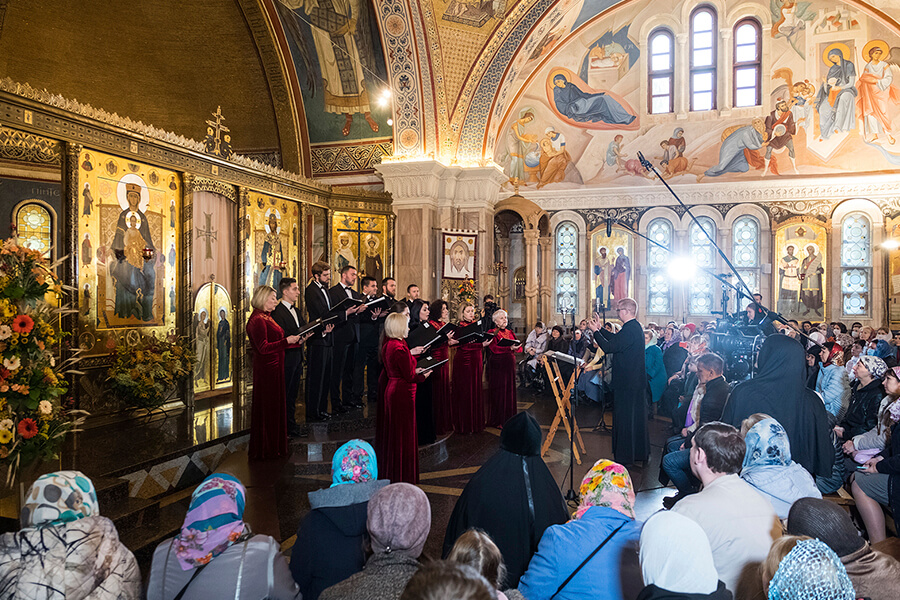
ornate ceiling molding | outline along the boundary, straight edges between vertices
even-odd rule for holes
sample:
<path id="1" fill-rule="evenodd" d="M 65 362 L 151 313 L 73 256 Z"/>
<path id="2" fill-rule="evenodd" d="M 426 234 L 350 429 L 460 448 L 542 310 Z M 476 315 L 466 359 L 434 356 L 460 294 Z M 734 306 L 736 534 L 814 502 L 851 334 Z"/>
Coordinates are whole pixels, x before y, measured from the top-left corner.
<path id="1" fill-rule="evenodd" d="M 201 176 L 184 177 L 184 189 L 185 193 L 190 194 L 197 192 L 209 192 L 223 196 L 233 202 L 237 203 L 237 193 L 234 186 L 220 181 Z"/>
<path id="2" fill-rule="evenodd" d="M 47 165 L 59 167 L 61 163 L 62 150 L 60 142 L 42 136 L 36 135 L 13 129 L 0 125 L 0 159 L 43 165 Z"/>

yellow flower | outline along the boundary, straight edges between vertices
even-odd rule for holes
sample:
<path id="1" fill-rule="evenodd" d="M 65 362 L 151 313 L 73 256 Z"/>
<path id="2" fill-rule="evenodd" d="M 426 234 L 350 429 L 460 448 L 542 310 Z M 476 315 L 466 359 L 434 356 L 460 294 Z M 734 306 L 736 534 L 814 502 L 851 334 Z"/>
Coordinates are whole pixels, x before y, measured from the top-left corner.
<path id="1" fill-rule="evenodd" d="M 3 429 L 0 432 L 0 444 L 7 444 L 12 441 L 13 437 L 13 433 L 9 430 Z"/>

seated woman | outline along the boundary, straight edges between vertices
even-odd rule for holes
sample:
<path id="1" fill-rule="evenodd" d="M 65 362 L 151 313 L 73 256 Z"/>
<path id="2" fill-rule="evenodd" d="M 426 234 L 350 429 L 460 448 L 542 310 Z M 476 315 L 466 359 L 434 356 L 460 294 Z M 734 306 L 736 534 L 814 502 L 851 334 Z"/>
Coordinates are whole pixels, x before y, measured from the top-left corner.
<path id="1" fill-rule="evenodd" d="M 285 557 L 281 555 L 279 544 L 271 536 L 253 534 L 248 526 L 242 519 L 245 507 L 246 491 L 240 481 L 228 474 L 218 473 L 209 476 L 195 489 L 180 533 L 174 538 L 160 544 L 154 552 L 147 593 L 147 600 L 201 600 L 209 598 L 237 598 L 250 600 L 264 597 L 275 600 L 300 599 L 300 592 L 290 573 Z"/>
<path id="2" fill-rule="evenodd" d="M 848 513 L 834 502 L 822 499 L 803 498 L 794 503 L 789 513 L 787 525 L 788 534 L 799 536 L 808 536 L 826 543 L 838 556 L 852 582 L 857 597 L 873 600 L 893 600 L 900 597 L 900 563 L 896 559 L 881 552 L 873 550 L 868 542 L 860 536 Z"/>
<path id="3" fill-rule="evenodd" d="M 809 472 L 791 459 L 790 444 L 784 428 L 773 418 L 765 418 L 751 427 L 745 437 L 746 451 L 740 476 L 771 502 L 780 519 L 786 519 L 791 506 L 799 498 L 821 498 L 821 494 Z"/>
<path id="4" fill-rule="evenodd" d="M 497 600 L 509 600 L 508 595 L 500 591 L 504 587 L 506 578 L 506 568 L 500 551 L 487 534 L 477 529 L 469 529 L 457 540 L 448 556 L 448 560 L 461 564 L 470 566 L 486 579 L 496 593 Z M 513 599 L 522 597 L 518 590 L 510 590 Z"/>
<path id="5" fill-rule="evenodd" d="M 629 473 L 622 465 L 601 458 L 585 476 L 580 487 L 581 501 L 572 521 L 548 528 L 543 537 L 527 571 L 519 583 L 519 591 L 530 600 L 572 600 L 588 598 L 596 600 L 617 600 L 637 597 L 641 578 L 624 574 L 622 569 L 637 560 L 634 548 L 639 539 L 641 524 L 635 520 L 634 507 L 635 495 Z M 634 590 L 625 589 L 625 585 L 636 584 Z M 595 551 L 593 559 L 585 561 Z"/>
<path id="6" fill-rule="evenodd" d="M 421 567 L 410 580 L 399 600 L 432 600 L 441 599 L 464 600 L 494 600 L 495 596 L 488 581 L 473 568 L 467 565 L 447 560 L 429 562 Z"/>
<path id="7" fill-rule="evenodd" d="M 4 598 L 62 600 L 101 599 L 112 598 L 128 600 L 140 598 L 141 576 L 134 555 L 120 542 L 114 523 L 101 515 L 93 483 L 79 471 L 60 471 L 40 476 L 27 492 L 21 514 L 22 530 L 0 536 L 0 593 Z"/>
<path id="8" fill-rule="evenodd" d="M 309 493 L 310 510 L 300 522 L 290 561 L 291 573 L 298 584 L 304 600 L 316 600 L 323 590 L 362 570 L 366 559 L 364 551 L 368 538 L 366 527 L 368 501 L 375 493 L 389 484 L 388 480 L 379 480 L 375 453 L 371 445 L 362 440 L 351 440 L 338 449 L 332 460 L 332 482 L 331 487 Z"/>
<path id="9" fill-rule="evenodd" d="M 443 548 L 443 556 L 448 556 L 457 539 L 472 527 L 486 532 L 499 549 L 507 569 L 506 586 L 516 588 L 548 526 L 567 522 L 569 516 L 559 487 L 540 455 L 541 431 L 539 424 L 529 413 L 521 412 L 505 423 L 500 436 L 500 449 L 472 477 L 466 485 L 454 508 L 448 523 Z"/>
<path id="10" fill-rule="evenodd" d="M 818 371 L 815 389 L 822 397 L 827 411 L 836 417 L 838 421 L 842 420 L 849 405 L 851 391 L 849 378 L 843 366 L 843 348 L 834 342 L 826 342 L 820 348 L 820 354 L 821 364 Z"/>
<path id="11" fill-rule="evenodd" d="M 876 426 L 864 433 L 855 436 L 843 444 L 843 451 L 860 464 L 884 450 L 888 433 L 892 424 L 888 411 L 889 407 L 900 399 L 900 367 L 895 367 L 886 371 L 883 381 L 883 386 L 886 394 L 882 400 L 878 409 Z"/>
<path id="12" fill-rule="evenodd" d="M 323 600 L 355 600 L 366 599 L 395 600 L 399 599 L 409 581 L 419 568 L 419 558 L 431 527 L 431 508 L 425 493 L 416 486 L 406 483 L 398 483 L 389 485 L 375 493 L 368 502 L 367 528 L 373 553 L 366 563 L 364 569 L 345 580 L 326 589 L 319 597 Z"/>
<path id="13" fill-rule="evenodd" d="M 637 600 L 731 600 L 732 595 L 718 576 L 707 535 L 698 523 L 687 517 L 671 511 L 660 511 L 652 516 L 641 529 L 639 558 L 645 587 Z"/>
<path id="14" fill-rule="evenodd" d="M 762 569 L 763 586 L 770 600 L 854 600 L 858 597 L 844 568 L 835 554 L 827 545 L 818 540 L 784 536 L 774 542 Z"/>

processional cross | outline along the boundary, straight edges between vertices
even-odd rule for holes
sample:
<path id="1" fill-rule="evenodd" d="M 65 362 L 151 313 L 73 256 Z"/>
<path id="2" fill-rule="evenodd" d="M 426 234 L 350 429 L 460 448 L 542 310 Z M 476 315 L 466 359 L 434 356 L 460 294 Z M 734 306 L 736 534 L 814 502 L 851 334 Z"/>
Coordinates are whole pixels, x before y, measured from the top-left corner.
<path id="1" fill-rule="evenodd" d="M 227 158 L 231 155 L 230 136 L 224 135 L 230 132 L 230 129 L 222 123 L 225 119 L 221 111 L 221 106 L 217 106 L 217 111 L 213 114 L 214 120 L 205 120 L 209 128 L 205 144 L 207 152 Z"/>
<path id="2" fill-rule="evenodd" d="M 217 239 L 217 232 L 212 229 L 211 221 L 212 217 L 212 213 L 204 213 L 206 224 L 205 230 L 198 228 L 197 233 L 198 238 L 205 238 L 206 246 L 206 259 L 213 259 L 211 242 Z"/>

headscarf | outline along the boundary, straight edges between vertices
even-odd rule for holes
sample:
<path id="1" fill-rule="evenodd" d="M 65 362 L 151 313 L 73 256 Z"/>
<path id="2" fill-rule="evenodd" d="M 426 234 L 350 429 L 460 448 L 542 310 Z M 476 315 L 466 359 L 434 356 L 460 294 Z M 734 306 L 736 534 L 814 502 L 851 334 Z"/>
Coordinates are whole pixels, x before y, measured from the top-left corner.
<path id="1" fill-rule="evenodd" d="M 844 348 L 836 342 L 831 343 L 831 347 L 829 349 L 827 341 L 825 346 L 825 348 L 829 350 L 828 356 L 824 364 L 827 365 L 833 364 L 839 366 L 844 366 L 843 356 Z"/>
<path id="2" fill-rule="evenodd" d="M 852 336 L 846 333 L 840 333 L 835 337 L 835 341 L 845 350 L 849 349 L 852 345 L 854 340 Z"/>
<path id="3" fill-rule="evenodd" d="M 371 445 L 364 440 L 354 439 L 339 447 L 332 460 L 332 487 L 344 484 L 359 483 L 377 480 L 378 476 L 377 464 L 375 452 Z"/>
<path id="4" fill-rule="evenodd" d="M 27 527 L 39 527 L 57 525 L 87 517 L 99 515 L 99 506 L 95 489 L 91 480 L 79 471 L 59 471 L 41 476 L 31 486 L 25 498 L 25 502 L 21 512 L 21 522 Z"/>
<path id="5" fill-rule="evenodd" d="M 788 515 L 787 526 L 788 533 L 792 535 L 812 537 L 825 543 L 841 558 L 859 550 L 865 545 L 865 541 L 859 534 L 848 513 L 835 503 L 824 499 L 812 498 L 797 499 L 791 507 Z"/>
<path id="6" fill-rule="evenodd" d="M 500 448 L 511 453 L 522 456 L 539 456 L 540 452 L 542 432 L 538 423 L 534 417 L 526 412 L 519 412 L 505 423 L 500 435 Z"/>
<path id="7" fill-rule="evenodd" d="M 868 370 L 874 379 L 882 379 L 887 371 L 888 367 L 882 358 L 870 355 L 861 355 L 859 358 L 859 362 Z"/>
<path id="8" fill-rule="evenodd" d="M 886 360 L 895 356 L 895 351 L 893 346 L 891 346 L 889 342 L 882 339 L 876 341 L 876 346 L 874 351 L 874 355 L 882 359 L 882 360 Z"/>
<path id="9" fill-rule="evenodd" d="M 377 554 L 397 552 L 416 559 L 420 556 L 431 527 L 431 508 L 425 493 L 416 486 L 406 483 L 395 483 L 382 488 L 369 499 L 367 511 L 367 526 L 373 551 Z"/>
<path id="10" fill-rule="evenodd" d="M 664 352 L 670 347 L 674 345 L 678 345 L 680 341 L 681 335 L 680 331 L 676 326 L 667 323 L 666 330 L 668 330 L 671 325 L 673 329 L 671 339 L 664 341 L 660 349 Z"/>
<path id="11" fill-rule="evenodd" d="M 788 466 L 792 464 L 789 440 L 784 428 L 773 418 L 766 418 L 754 425 L 746 434 L 745 441 L 746 449 L 742 469 L 764 466 Z"/>
<path id="12" fill-rule="evenodd" d="M 645 349 L 657 345 L 657 336 L 655 331 L 651 330 L 645 330 L 644 333 L 650 333 L 650 341 L 645 343 Z"/>
<path id="13" fill-rule="evenodd" d="M 244 514 L 246 490 L 239 480 L 229 474 L 217 473 L 206 478 L 193 492 L 187 514 L 180 533 L 176 537 L 173 543 L 179 563 L 184 571 L 205 565 L 219 555 L 240 538 L 245 531 L 246 524 L 241 520 Z"/>
<path id="14" fill-rule="evenodd" d="M 821 346 L 826 342 L 826 338 L 824 334 L 819 331 L 813 331 L 807 335 L 810 341 L 809 346 L 817 345 Z"/>
<path id="15" fill-rule="evenodd" d="M 579 519 L 590 507 L 599 506 L 611 508 L 630 518 L 635 519 L 634 507 L 635 495 L 630 475 L 624 466 L 606 459 L 597 461 L 583 479 L 580 488 L 581 502 L 576 511 L 573 519 Z"/>
<path id="16" fill-rule="evenodd" d="M 712 594 L 717 590 L 719 577 L 715 567 L 707 535 L 697 522 L 681 514 L 669 511 L 660 511 L 651 517 L 644 525 L 641 532 L 639 555 L 644 584 L 653 585 L 667 591 L 679 594 Z"/>
<path id="17" fill-rule="evenodd" d="M 794 547 L 781 561 L 777 570 L 771 581 L 769 588 L 768 600 L 855 600 L 854 588 L 844 567 L 835 553 L 824 543 L 818 540 L 801 540 Z"/>

